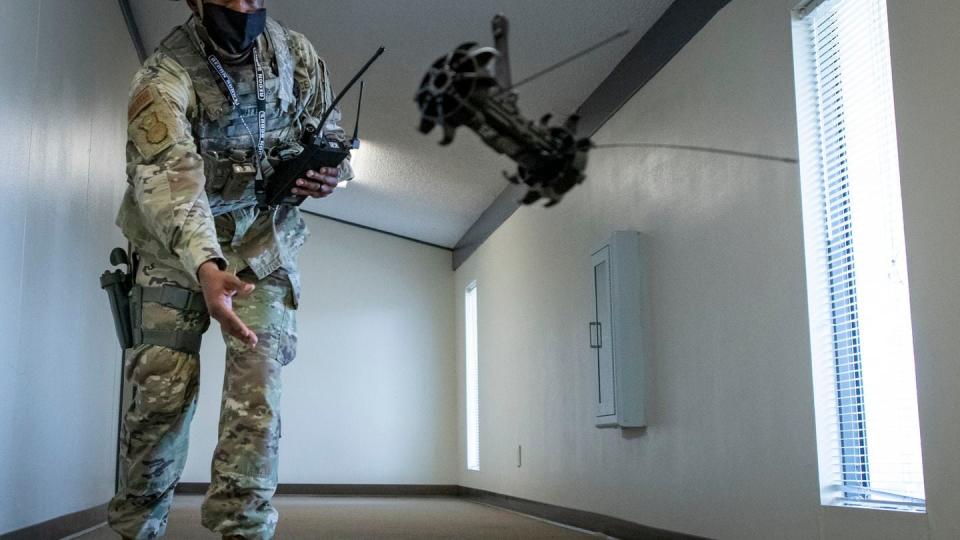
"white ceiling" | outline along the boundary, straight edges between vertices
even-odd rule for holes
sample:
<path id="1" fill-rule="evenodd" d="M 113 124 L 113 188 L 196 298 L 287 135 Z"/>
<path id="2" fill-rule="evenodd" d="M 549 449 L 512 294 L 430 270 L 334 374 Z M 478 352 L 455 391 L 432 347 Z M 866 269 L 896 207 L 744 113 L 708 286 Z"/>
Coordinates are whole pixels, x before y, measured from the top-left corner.
<path id="1" fill-rule="evenodd" d="M 438 130 L 425 137 L 416 130 L 420 117 L 412 98 L 429 64 L 464 41 L 492 44 L 490 21 L 495 13 L 504 13 L 510 20 L 511 65 L 515 81 L 628 27 L 630 35 L 519 89 L 519 107 L 531 120 L 547 112 L 570 113 L 580 105 L 668 7 L 672 0 L 354 0 L 348 2 L 324 0 L 267 0 L 269 15 L 309 37 L 330 68 L 337 91 L 382 43 L 387 51 L 365 77 L 361 130 L 362 146 L 353 156 L 357 180 L 327 199 L 306 201 L 304 207 L 318 213 L 451 248 L 507 183 L 500 172 L 513 168 L 510 161 L 484 146 L 473 133 L 462 127 L 451 147 L 438 147 Z M 148 52 L 153 50 L 170 29 L 188 18 L 186 3 L 155 0 L 130 0 Z M 352 129 L 356 99 L 354 94 L 343 99 L 344 127 Z"/>

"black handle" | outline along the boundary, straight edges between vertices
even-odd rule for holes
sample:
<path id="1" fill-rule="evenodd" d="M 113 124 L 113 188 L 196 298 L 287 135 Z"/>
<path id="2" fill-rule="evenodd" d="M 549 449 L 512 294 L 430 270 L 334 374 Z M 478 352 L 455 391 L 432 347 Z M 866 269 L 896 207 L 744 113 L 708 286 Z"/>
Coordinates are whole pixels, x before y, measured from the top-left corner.
<path id="1" fill-rule="evenodd" d="M 602 327 L 600 322 L 589 322 L 590 344 L 591 349 L 598 349 L 602 348 L 602 335 L 601 331 Z M 594 339 L 594 328 L 596 328 L 596 342 Z"/>

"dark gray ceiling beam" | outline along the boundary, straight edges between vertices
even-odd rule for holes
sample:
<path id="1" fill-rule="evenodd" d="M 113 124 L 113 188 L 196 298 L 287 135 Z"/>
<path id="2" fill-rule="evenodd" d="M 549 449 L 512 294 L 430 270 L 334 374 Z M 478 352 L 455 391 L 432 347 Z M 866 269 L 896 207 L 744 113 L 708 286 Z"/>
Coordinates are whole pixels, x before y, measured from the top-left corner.
<path id="1" fill-rule="evenodd" d="M 147 56 L 142 37 L 137 24 L 128 0 L 118 0 L 119 5 L 130 36 L 140 62 L 143 63 Z"/>
<path id="2" fill-rule="evenodd" d="M 580 117 L 578 135 L 590 137 L 661 70 L 730 0 L 675 0 L 606 78 L 578 109 Z M 480 215 L 453 248 L 453 265 L 454 271 L 517 210 L 524 190 L 520 186 L 508 185 Z"/>
<path id="3" fill-rule="evenodd" d="M 453 249 L 453 269 L 455 270 L 503 223 L 510 217 L 519 206 L 518 201 L 523 198 L 525 191 L 523 186 L 512 184 L 508 184 L 506 188 L 498 194 L 494 200 L 482 213 L 455 245 Z"/>
<path id="4" fill-rule="evenodd" d="M 578 110 L 581 117 L 578 129 L 580 136 L 591 136 L 659 72 L 730 0 L 675 0 L 658 20 L 614 69 L 611 73 L 585 101 Z"/>

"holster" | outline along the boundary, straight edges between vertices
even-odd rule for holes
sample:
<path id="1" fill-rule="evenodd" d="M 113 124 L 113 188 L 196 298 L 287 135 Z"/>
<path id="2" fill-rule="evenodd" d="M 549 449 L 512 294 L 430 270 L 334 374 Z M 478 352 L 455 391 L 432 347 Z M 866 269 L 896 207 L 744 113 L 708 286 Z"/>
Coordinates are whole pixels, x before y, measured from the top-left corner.
<path id="1" fill-rule="evenodd" d="M 156 303 L 176 310 L 206 313 L 206 305 L 201 293 L 176 286 L 146 287 L 135 284 L 135 277 L 138 258 L 135 252 L 128 253 L 122 248 L 115 248 L 110 255 L 110 262 L 114 265 L 127 265 L 127 271 L 120 270 L 106 271 L 100 277 L 101 287 L 107 292 L 118 339 L 122 347 L 126 349 L 142 344 L 156 345 L 193 354 L 199 353 L 202 335 L 209 325 L 209 321 L 198 331 L 143 329 L 143 306 L 145 302 Z"/>
<path id="2" fill-rule="evenodd" d="M 201 293 L 187 289 L 168 285 L 160 287 L 146 287 L 134 284 L 131 291 L 129 307 L 132 321 L 132 330 L 131 335 L 133 346 L 144 344 L 156 345 L 192 354 L 198 354 L 201 346 L 202 333 L 209 327 L 209 321 L 198 331 L 144 329 L 142 318 L 144 302 L 152 302 L 181 311 L 191 311 L 206 313 L 206 305 Z"/>
<path id="3" fill-rule="evenodd" d="M 105 271 L 100 278 L 101 287 L 107 292 L 117 336 L 122 348 L 126 349 L 133 346 L 133 329 L 130 306 L 130 292 L 132 284 L 132 276 L 128 273 L 118 269 L 113 271 Z"/>

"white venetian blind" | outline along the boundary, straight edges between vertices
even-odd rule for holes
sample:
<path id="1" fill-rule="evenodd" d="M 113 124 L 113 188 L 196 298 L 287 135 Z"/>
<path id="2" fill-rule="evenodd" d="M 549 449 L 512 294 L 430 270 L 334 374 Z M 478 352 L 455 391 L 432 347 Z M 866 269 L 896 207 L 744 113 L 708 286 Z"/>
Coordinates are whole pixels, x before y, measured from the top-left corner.
<path id="1" fill-rule="evenodd" d="M 478 348 L 477 286 L 476 282 L 472 282 L 465 290 L 465 311 L 466 379 L 465 383 L 466 401 L 467 468 L 471 470 L 479 470 L 479 381 Z"/>
<path id="2" fill-rule="evenodd" d="M 924 496 L 912 337 L 885 0 L 826 0 L 795 9 L 794 37 L 807 276 L 822 498 L 824 504 L 860 505 L 923 510 Z"/>

